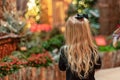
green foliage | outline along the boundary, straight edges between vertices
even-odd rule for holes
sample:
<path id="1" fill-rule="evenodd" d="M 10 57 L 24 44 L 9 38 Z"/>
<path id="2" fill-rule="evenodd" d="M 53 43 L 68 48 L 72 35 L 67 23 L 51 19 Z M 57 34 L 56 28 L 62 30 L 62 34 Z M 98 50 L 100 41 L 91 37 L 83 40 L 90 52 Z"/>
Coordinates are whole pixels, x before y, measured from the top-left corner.
<path id="1" fill-rule="evenodd" d="M 43 48 L 41 47 L 33 46 L 35 47 L 32 47 L 28 49 L 26 50 L 28 51 L 24 51 L 20 52 L 25 55 L 24 56 L 28 57 L 32 54 L 34 53 L 37 54 L 43 52 Z"/>
<path id="2" fill-rule="evenodd" d="M 99 13 L 98 9 L 92 8 L 86 8 L 85 10 L 84 8 L 84 13 L 87 13 L 89 17 L 90 24 L 93 35 L 95 35 L 99 34 L 98 30 L 100 29 L 99 20 Z"/>
<path id="3" fill-rule="evenodd" d="M 99 18 L 99 12 L 97 8 L 94 8 L 94 6 L 97 1 L 98 0 L 73 0 L 73 1 L 70 5 L 68 9 L 67 14 L 68 15 L 66 19 L 67 20 L 69 16 L 79 13 L 83 13 L 88 14 L 90 23 L 91 25 L 91 29 L 93 34 L 96 35 L 100 33 L 98 31 L 100 27 L 99 24 L 98 20 Z"/>
<path id="4" fill-rule="evenodd" d="M 16 34 L 20 34 L 22 32 L 25 25 L 26 24 L 25 21 L 20 20 L 18 15 L 17 14 L 13 14 L 6 11 L 4 14 L 4 19 L 5 20 L 1 21 L 0 30 L 0 32 L 5 33 L 11 33 L 11 32 Z"/>
<path id="5" fill-rule="evenodd" d="M 94 7 L 92 6 L 95 5 L 96 1 L 97 0 L 74 0 L 72 1 L 76 2 L 77 11 L 78 10 L 84 10 L 84 9 L 89 7 L 90 8 Z"/>
<path id="6" fill-rule="evenodd" d="M 19 70 L 21 68 L 16 65 L 11 65 L 13 66 L 9 69 L 10 68 L 6 66 L 0 67 L 0 77 L 2 77 L 13 73 Z"/>
<path id="7" fill-rule="evenodd" d="M 106 46 L 99 46 L 98 49 L 100 52 L 109 52 L 117 50 L 117 49 L 112 46 L 113 45 L 108 45 Z"/>
<path id="8" fill-rule="evenodd" d="M 46 67 L 51 65 L 52 61 L 52 59 L 49 53 L 49 52 L 36 53 L 36 55 L 34 51 L 34 53 L 30 53 L 28 57 L 28 53 L 26 50 L 25 52 L 21 51 L 15 51 L 12 53 L 13 54 L 4 58 L 0 61 L 0 77 L 4 77 L 5 76 L 13 73 L 17 71 L 23 67 Z"/>
<path id="9" fill-rule="evenodd" d="M 2 60 L 2 62 L 11 62 L 13 60 L 7 56 L 8 57 L 4 57 Z"/>
<path id="10" fill-rule="evenodd" d="M 52 60 L 50 60 L 50 59 L 46 57 L 46 61 L 48 61 L 44 64 L 39 64 L 34 62 L 36 61 L 31 62 L 27 65 L 25 66 L 36 67 L 37 68 L 45 66 L 44 67 L 50 66 L 52 62 Z"/>
<path id="11" fill-rule="evenodd" d="M 37 40 L 31 40 L 33 41 L 21 42 L 21 43 L 19 47 L 22 48 L 20 47 L 24 47 L 28 50 L 22 51 L 20 51 L 21 53 L 28 57 L 29 56 L 34 53 L 36 54 L 39 53 L 43 52 L 44 48 L 43 50 L 43 47 L 41 47 L 41 43 L 36 41 Z"/>
<path id="12" fill-rule="evenodd" d="M 19 70 L 20 68 L 21 67 L 15 64 L 11 64 L 17 61 L 15 60 L 14 60 L 11 58 L 7 56 L 8 57 L 4 57 L 0 62 L 0 77 L 2 77 L 13 73 Z"/>
<path id="13" fill-rule="evenodd" d="M 66 13 L 67 15 L 66 19 L 65 20 L 69 19 L 67 18 L 77 13 L 78 12 L 76 6 L 72 4 L 70 4 Z"/>
<path id="14" fill-rule="evenodd" d="M 99 46 L 98 49 L 100 52 L 110 52 L 118 50 L 120 50 L 120 42 L 118 42 L 118 46 L 116 47 L 115 47 L 111 44 L 104 46 Z"/>
<path id="15" fill-rule="evenodd" d="M 51 51 L 55 49 L 56 48 L 60 49 L 59 48 L 64 44 L 64 39 L 63 35 L 58 35 L 42 43 L 42 47 L 48 51 Z"/>
<path id="16" fill-rule="evenodd" d="M 61 35 L 62 34 L 59 28 L 57 27 L 56 27 L 52 29 L 49 34 L 49 38 L 56 37 L 54 36 Z"/>

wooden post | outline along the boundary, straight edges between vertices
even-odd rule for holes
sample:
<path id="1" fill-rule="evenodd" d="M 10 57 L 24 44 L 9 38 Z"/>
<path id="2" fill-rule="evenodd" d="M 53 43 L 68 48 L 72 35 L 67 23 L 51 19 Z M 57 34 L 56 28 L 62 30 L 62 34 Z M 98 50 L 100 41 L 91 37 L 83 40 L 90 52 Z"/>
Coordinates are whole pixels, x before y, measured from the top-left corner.
<path id="1" fill-rule="evenodd" d="M 119 15 L 120 13 L 120 0 L 115 1 L 117 2 L 118 11 L 117 11 Z M 117 17 L 119 17 L 119 21 L 120 19 L 120 15 Z M 118 22 L 120 23 L 120 21 Z"/>
<path id="2" fill-rule="evenodd" d="M 116 31 L 116 26 L 119 22 L 120 18 L 119 19 L 119 14 L 118 9 L 119 11 L 117 1 L 111 0 L 100 0 L 98 1 L 100 13 L 100 33 L 104 35 L 111 35 L 112 34 L 115 29 Z"/>
<path id="3" fill-rule="evenodd" d="M 3 14 L 2 7 L 2 0 L 0 0 L 0 19 L 2 19 L 2 12 Z"/>

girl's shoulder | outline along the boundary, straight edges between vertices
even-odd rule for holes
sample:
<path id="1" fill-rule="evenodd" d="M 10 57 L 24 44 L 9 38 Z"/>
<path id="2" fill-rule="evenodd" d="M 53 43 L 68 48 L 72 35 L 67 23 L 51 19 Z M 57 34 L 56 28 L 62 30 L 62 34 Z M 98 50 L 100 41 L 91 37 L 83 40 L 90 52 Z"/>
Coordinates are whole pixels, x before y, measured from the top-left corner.
<path id="1" fill-rule="evenodd" d="M 66 51 L 68 47 L 67 45 L 63 45 L 60 49 L 60 51 Z"/>
<path id="2" fill-rule="evenodd" d="M 60 52 L 59 50 L 60 54 L 65 56 L 67 52 L 68 46 L 64 45 L 60 48 Z"/>

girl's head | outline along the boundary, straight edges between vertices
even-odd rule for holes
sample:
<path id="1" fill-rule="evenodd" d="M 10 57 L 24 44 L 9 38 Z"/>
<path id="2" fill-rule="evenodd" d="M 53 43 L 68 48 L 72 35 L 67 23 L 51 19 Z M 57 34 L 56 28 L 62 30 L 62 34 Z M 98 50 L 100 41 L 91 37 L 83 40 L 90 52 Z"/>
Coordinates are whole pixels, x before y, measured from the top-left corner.
<path id="1" fill-rule="evenodd" d="M 68 45 L 71 44 L 69 45 L 74 44 L 84 42 L 87 44 L 89 41 L 89 44 L 92 44 L 91 32 L 89 27 L 89 23 L 88 19 L 84 18 L 84 17 L 81 19 L 77 19 L 75 18 L 77 17 L 73 16 L 69 18 L 66 23 L 65 36 L 66 40 L 66 44 Z"/>
<path id="2" fill-rule="evenodd" d="M 79 77 L 86 77 L 91 69 L 92 69 L 95 61 L 96 64 L 97 56 L 97 52 L 96 47 L 93 42 L 91 33 L 89 25 L 89 23 L 88 19 L 84 17 L 80 19 L 78 19 L 74 16 L 73 16 L 69 18 L 66 23 L 65 36 L 66 44 L 68 47 L 67 53 L 66 55 L 68 59 L 68 62 L 71 68 L 71 70 L 77 72 Z M 84 76 L 79 73 L 82 71 L 84 71 Z M 94 54 L 95 60 L 92 59 L 92 57 Z"/>

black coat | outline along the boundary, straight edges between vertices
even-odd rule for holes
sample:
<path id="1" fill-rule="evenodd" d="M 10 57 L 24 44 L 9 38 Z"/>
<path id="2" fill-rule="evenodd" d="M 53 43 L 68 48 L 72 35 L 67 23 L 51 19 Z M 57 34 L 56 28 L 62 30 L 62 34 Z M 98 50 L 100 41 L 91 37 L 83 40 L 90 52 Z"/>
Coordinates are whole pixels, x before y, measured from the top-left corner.
<path id="1" fill-rule="evenodd" d="M 62 71 L 66 71 L 66 80 L 95 80 L 94 76 L 95 72 L 95 69 L 99 69 L 101 66 L 101 59 L 99 58 L 97 62 L 98 64 L 99 65 L 94 65 L 94 67 L 92 71 L 90 72 L 89 73 L 88 77 L 85 79 L 81 79 L 76 75 L 75 74 L 75 73 L 71 71 L 70 67 L 68 66 L 68 62 L 66 57 L 64 53 L 64 48 L 63 46 L 60 50 L 60 54 L 59 63 L 59 69 Z M 84 72 L 81 72 L 81 75 L 84 75 Z"/>

